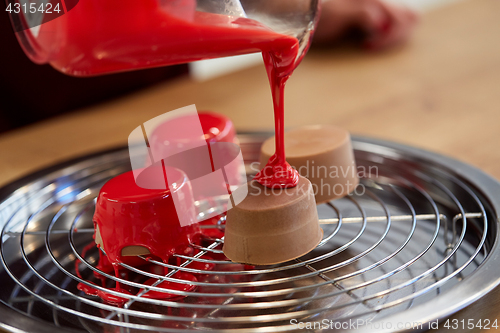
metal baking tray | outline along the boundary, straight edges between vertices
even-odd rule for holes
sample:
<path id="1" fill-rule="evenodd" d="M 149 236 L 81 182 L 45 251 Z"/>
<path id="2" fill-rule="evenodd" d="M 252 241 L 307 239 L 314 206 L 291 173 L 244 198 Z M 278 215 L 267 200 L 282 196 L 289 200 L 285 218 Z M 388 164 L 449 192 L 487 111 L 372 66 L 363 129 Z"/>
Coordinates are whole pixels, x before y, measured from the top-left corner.
<path id="1" fill-rule="evenodd" d="M 364 177 L 355 194 L 317 207 L 325 235 L 319 246 L 306 256 L 279 265 L 250 267 L 220 260 L 222 239 L 206 243 L 193 258 L 181 258 L 182 264 L 171 267 L 168 276 L 158 276 L 159 280 L 169 280 L 174 272 L 185 271 L 197 275 L 196 290 L 179 293 L 179 299 L 165 301 L 143 298 L 139 292 L 122 307 L 116 307 L 79 291 L 76 284 L 93 278 L 99 250 L 91 246 L 93 231 L 92 218 L 96 197 L 101 186 L 112 177 L 130 169 L 127 147 L 87 156 L 44 170 L 13 183 L 0 190 L 0 225 L 2 229 L 0 248 L 0 328 L 10 332 L 197 332 L 201 330 L 236 332 L 327 331 L 334 329 L 364 331 L 415 331 L 427 329 L 429 322 L 444 318 L 465 307 L 493 289 L 500 282 L 500 267 L 494 262 L 498 256 L 498 212 L 500 205 L 500 184 L 480 170 L 450 158 L 399 144 L 354 136 L 353 141 L 358 169 Z M 239 137 L 244 158 L 250 172 L 250 163 L 258 161 L 261 144 L 268 134 L 243 132 Z M 134 278 L 120 280 L 138 292 L 145 278 L 150 278 L 152 273 L 143 271 L 139 268 L 132 268 Z M 208 273 L 191 267 L 193 262 L 214 263 L 214 270 Z M 218 209 L 219 201 L 197 203 L 197 210 Z M 117 278 L 108 275 L 110 287 Z"/>

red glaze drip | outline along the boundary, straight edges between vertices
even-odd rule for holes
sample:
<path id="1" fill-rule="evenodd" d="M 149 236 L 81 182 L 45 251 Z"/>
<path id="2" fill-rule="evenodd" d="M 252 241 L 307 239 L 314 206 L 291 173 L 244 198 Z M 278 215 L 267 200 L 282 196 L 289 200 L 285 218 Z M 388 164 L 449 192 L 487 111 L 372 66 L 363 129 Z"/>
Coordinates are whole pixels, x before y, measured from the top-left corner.
<path id="1" fill-rule="evenodd" d="M 97 291 L 97 296 L 101 298 L 104 301 L 110 304 L 115 305 L 121 307 L 130 300 L 128 299 L 130 298 L 126 298 L 111 294 L 107 292 L 100 290 Z M 124 289 L 122 289 L 118 287 L 114 288 L 109 288 L 109 290 L 111 290 L 125 294 L 132 295 L 131 293 Z"/>
<path id="2" fill-rule="evenodd" d="M 100 250 L 98 251 L 99 255 L 99 260 L 97 265 L 96 268 L 103 272 L 108 274 L 114 272 L 114 270 L 113 266 L 109 261 L 107 257 Z M 95 271 L 93 272 L 94 276 L 100 280 L 102 286 L 105 286 L 106 277 Z"/>
<path id="3" fill-rule="evenodd" d="M 84 292 L 86 294 L 92 296 L 97 296 L 98 294 L 98 289 L 95 288 L 87 284 L 83 283 L 79 283 L 77 286 L 77 289 Z M 87 281 L 88 283 L 96 285 L 93 282 Z"/>
<path id="4" fill-rule="evenodd" d="M 100 251 L 100 259 L 97 267 L 104 272 L 114 271 L 115 276 L 124 279 L 128 279 L 128 271 L 120 268 L 119 263 L 126 263 L 135 267 L 148 264 L 148 262 L 135 256 L 122 256 L 122 249 L 128 246 L 142 246 L 148 249 L 151 256 L 157 257 L 164 262 L 168 262 L 174 252 L 186 252 L 187 245 L 199 239 L 200 228 L 197 224 L 181 227 L 177 215 L 170 190 L 166 189 L 151 190 L 142 188 L 136 185 L 132 172 L 127 172 L 112 179 L 105 184 L 101 190 L 97 202 L 94 217 L 94 223 L 99 229 L 106 257 Z M 175 181 L 178 185 L 175 191 L 181 191 L 186 199 L 186 210 L 179 213 L 186 214 L 193 214 L 192 218 L 194 221 L 193 201 L 189 188 L 183 173 L 177 172 Z M 91 286 L 81 283 L 78 288 L 88 294 L 99 296 L 106 302 L 120 306 L 128 300 L 103 291 L 97 290 Z M 115 290 L 129 294 L 126 286 L 122 286 L 117 281 Z M 95 277 L 100 279 L 104 287 L 106 279 L 100 274 L 94 273 Z M 178 285 L 174 284 L 173 289 Z M 167 269 L 161 273 L 166 273 Z"/>
<path id="5" fill-rule="evenodd" d="M 117 296 L 105 291 L 99 290 L 89 285 L 83 283 L 79 283 L 77 287 L 81 291 L 82 291 L 88 295 L 101 297 L 100 298 L 104 301 L 109 304 L 121 307 L 130 299 L 123 297 Z M 132 295 L 129 291 L 117 287 L 108 289 L 125 294 Z M 88 282 L 91 283 L 93 282 Z"/>
<path id="6" fill-rule="evenodd" d="M 101 259 L 101 251 L 99 251 L 100 257 L 97 268 L 107 273 L 114 270 L 105 257 Z M 79 282 L 77 286 L 77 289 L 82 291 L 89 295 L 97 296 L 98 290 L 84 283 Z M 97 245 L 93 242 L 84 247 L 81 254 L 82 257 L 85 258 L 87 252 L 92 249 Z M 75 271 L 78 277 L 82 279 L 83 278 L 80 272 L 79 265 L 81 261 L 77 258 L 75 261 Z M 105 287 L 106 278 L 97 272 L 94 271 L 94 276 L 100 280 L 103 287 Z M 102 265 L 109 265 L 109 267 L 105 267 Z M 89 283 L 94 284 L 93 282 L 88 281 Z M 103 269 L 108 269 L 107 271 Z"/>
<path id="7" fill-rule="evenodd" d="M 299 57 L 299 45 L 297 39 L 296 44 L 288 49 L 279 50 L 268 52 L 263 52 L 263 56 L 272 92 L 275 123 L 276 152 L 262 169 L 255 177 L 254 179 L 262 185 L 271 188 L 287 188 L 294 187 L 298 184 L 299 178 L 299 173 L 286 162 L 284 136 L 284 91 L 286 82 L 300 62 L 305 54 L 304 51 Z"/>
<path id="8" fill-rule="evenodd" d="M 121 307 L 130 299 L 125 297 L 121 297 L 102 290 L 97 289 L 95 283 L 91 281 L 87 281 L 87 283 L 79 283 L 76 288 L 90 296 L 97 296 L 107 303 Z M 181 283 L 165 281 L 156 286 L 168 290 L 192 291 L 197 287 L 189 283 L 189 281 L 198 281 L 197 277 L 191 273 L 183 272 L 178 272 L 171 277 L 173 278 L 186 281 L 186 283 Z M 183 298 L 183 296 L 166 292 L 148 291 L 143 297 L 165 300 L 178 300 Z M 216 264 L 193 261 L 188 268 L 206 271 L 214 269 Z M 145 265 L 143 269 L 155 274 L 163 274 L 167 272 L 158 265 L 153 263 Z M 117 282 L 117 287 L 113 288 L 107 288 L 107 290 L 113 290 L 128 295 L 133 295 L 132 291 L 125 288 L 131 288 L 125 285 L 123 289 Z M 97 268 L 103 268 L 107 269 L 111 266 L 100 250 L 99 252 L 101 256 Z M 194 255 L 193 248 L 187 247 L 185 249 L 175 253 L 187 255 Z M 86 252 L 96 246 L 95 243 L 92 242 L 83 249 L 82 256 L 85 257 Z M 104 288 L 108 279 L 94 271 L 94 275 L 100 279 Z M 115 269 L 115 275 L 123 278 L 128 279 L 126 272 Z M 77 276 L 82 278 L 79 268 L 80 260 L 75 260 L 75 268 Z M 153 278 L 145 281 L 136 281 L 150 286 L 158 280 Z M 176 257 L 177 265 L 180 265 L 184 260 Z M 204 259 L 213 260 L 208 256 L 204 256 Z M 207 274 L 195 274 L 203 277 Z M 101 266 L 104 261 L 105 265 Z"/>
<path id="9" fill-rule="evenodd" d="M 119 306 L 123 306 L 128 300 L 128 298 L 124 298 L 116 295 L 113 295 L 105 291 L 99 290 L 93 287 L 89 284 L 95 285 L 92 281 L 86 281 L 90 284 L 82 283 L 78 283 L 77 288 L 78 290 L 82 291 L 88 295 L 97 296 L 104 300 L 106 302 L 113 305 Z M 93 242 L 84 247 L 81 254 L 84 258 L 89 249 L 93 249 L 97 245 Z M 100 257 L 99 263 L 97 267 L 98 269 L 109 268 L 101 266 L 101 262 L 104 262 L 104 265 L 110 265 L 105 256 L 104 257 Z M 78 258 L 75 262 L 75 270 L 78 277 L 82 278 L 79 268 L 80 261 Z M 132 295 L 129 291 L 122 289 L 117 287 L 109 289 L 125 294 Z M 94 275 L 100 279 L 104 288 L 106 279 L 106 278 L 100 274 L 94 271 Z M 99 251 L 100 256 L 102 251 Z"/>
<path id="10" fill-rule="evenodd" d="M 168 274 L 168 269 L 151 263 L 135 256 L 122 256 L 121 251 L 125 246 L 138 245 L 143 246 L 150 251 L 152 257 L 157 257 L 165 263 L 169 262 L 173 253 L 191 255 L 195 253 L 190 243 L 199 244 L 203 241 L 198 224 L 181 227 L 179 223 L 169 190 L 149 190 L 138 187 L 135 183 L 132 172 L 128 172 L 114 178 L 104 185 L 99 195 L 94 216 L 94 224 L 99 230 L 106 255 L 99 251 L 99 262 L 96 268 L 107 273 L 114 271 L 115 276 L 124 279 L 128 279 L 128 271 L 117 264 L 123 262 L 135 267 L 142 265 L 144 270 L 157 274 Z M 80 283 L 78 289 L 88 294 L 101 297 L 105 302 L 119 306 L 123 305 L 129 299 L 113 295 L 108 292 L 99 290 L 88 284 Z M 181 290 L 190 291 L 196 287 L 191 284 L 166 282 L 160 283 L 159 287 L 172 290 Z M 161 292 L 149 291 L 144 297 L 163 299 L 177 299 L 183 297 L 167 292 Z M 202 270 L 212 270 L 215 265 L 201 262 L 192 262 L 190 268 Z M 197 281 L 195 276 L 189 273 L 179 272 L 172 277 L 188 281 Z M 128 294 L 132 294 L 130 287 L 117 282 L 116 287 L 111 289 Z M 101 284 L 105 288 L 107 279 L 99 273 L 94 272 L 94 276 L 101 280 Z M 182 190 L 182 175 L 179 171 L 177 184 L 181 184 L 177 191 Z M 96 245 L 92 243 L 84 248 L 83 255 Z M 185 192 L 189 205 L 193 207 L 193 202 L 189 200 L 189 193 Z M 77 274 L 80 278 L 77 261 L 76 266 Z M 142 283 L 154 283 L 156 279 Z M 184 214 L 190 214 L 187 210 Z"/>

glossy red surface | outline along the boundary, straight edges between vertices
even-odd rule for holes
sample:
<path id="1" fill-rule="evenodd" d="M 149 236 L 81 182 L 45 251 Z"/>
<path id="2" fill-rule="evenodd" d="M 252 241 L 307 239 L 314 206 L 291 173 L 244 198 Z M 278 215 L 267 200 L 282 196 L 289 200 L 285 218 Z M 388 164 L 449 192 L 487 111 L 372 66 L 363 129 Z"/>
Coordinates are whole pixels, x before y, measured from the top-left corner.
<path id="1" fill-rule="evenodd" d="M 39 52 L 37 56 L 31 55 L 33 61 L 48 62 L 57 69 L 67 74 L 78 76 L 85 76 L 143 68 L 178 64 L 203 59 L 289 48 L 296 43 L 296 39 L 275 32 L 253 20 L 242 18 L 195 11 L 196 2 L 192 0 L 170 1 L 146 0 L 106 0 L 88 0 L 79 2 L 70 12 L 40 26 L 38 36 L 29 36 L 31 46 Z"/>
<path id="2" fill-rule="evenodd" d="M 299 173 L 286 162 L 284 138 L 284 94 L 286 82 L 302 59 L 297 59 L 299 43 L 297 42 L 294 46 L 285 51 L 279 51 L 263 52 L 263 56 L 271 88 L 273 100 L 275 124 L 276 150 L 275 154 L 270 158 L 268 162 L 255 177 L 254 179 L 262 185 L 271 188 L 287 188 L 294 187 L 298 184 L 299 178 Z"/>
<path id="3" fill-rule="evenodd" d="M 263 52 L 271 86 L 274 104 L 276 135 L 276 157 L 264 172 L 258 174 L 256 180 L 263 185 L 270 187 L 294 187 L 298 181 L 298 173 L 289 167 L 285 161 L 283 137 L 284 117 L 283 99 L 285 82 L 302 59 L 298 59 L 299 45 L 296 38 L 275 32 L 256 21 L 249 19 L 195 11 L 196 0 L 184 0 L 173 2 L 161 2 L 157 0 L 112 0 L 106 1 L 88 0 L 82 1 L 68 13 L 42 25 L 37 36 L 28 36 L 34 49 L 39 51 L 37 56 L 32 55 L 33 60 L 39 62 L 48 62 L 57 69 L 69 75 L 85 76 L 143 68 L 183 63 L 203 59 L 258 52 Z"/>
<path id="4" fill-rule="evenodd" d="M 104 300 L 106 302 L 113 305 L 122 306 L 130 299 L 114 295 L 106 291 L 100 290 L 94 287 L 94 283 L 88 280 L 87 283 L 78 282 L 77 289 L 82 291 L 88 295 L 97 296 Z M 99 261 L 97 267 L 100 271 L 101 270 L 106 273 L 110 273 L 114 270 L 112 266 L 107 259 L 107 257 L 102 255 L 101 251 L 99 251 Z M 92 249 L 97 245 L 93 242 L 84 247 L 81 254 L 84 258 L 87 252 Z M 105 287 L 107 279 L 102 275 L 96 272 L 93 273 L 95 277 L 100 280 L 102 287 Z M 128 295 L 133 295 L 128 291 L 120 288 L 118 282 L 116 287 L 107 289 L 108 290 L 112 290 Z M 78 277 L 82 278 L 79 267 L 80 260 L 75 260 L 75 270 Z"/>
<path id="5" fill-rule="evenodd" d="M 105 253 L 110 263 L 116 265 L 126 259 L 121 255 L 122 249 L 128 246 L 142 246 L 148 249 L 151 254 L 166 262 L 177 248 L 189 244 L 200 230 L 198 224 L 192 224 L 184 227 L 180 226 L 177 214 L 190 214 L 193 221 L 195 220 L 194 211 L 194 204 L 187 181 L 181 172 L 177 172 L 177 179 L 169 181 L 177 183 L 176 192 L 183 192 L 186 201 L 186 207 L 193 208 L 177 212 L 169 189 L 160 189 L 154 190 L 142 188 L 136 185 L 132 172 L 127 172 L 108 181 L 102 188 L 98 197 L 94 217 L 94 222 L 99 228 Z"/>
<path id="6" fill-rule="evenodd" d="M 173 253 L 189 254 L 193 250 L 187 246 L 200 240 L 200 229 L 197 223 L 182 227 L 180 226 L 171 191 L 167 189 L 145 189 L 137 186 L 131 171 L 113 178 L 103 186 L 98 197 L 94 217 L 94 225 L 99 228 L 105 255 L 99 250 L 99 261 L 97 267 L 100 271 L 109 274 L 113 272 L 116 277 L 128 279 L 128 272 L 118 264 L 125 263 L 134 267 L 148 265 L 148 262 L 135 256 L 122 256 L 122 249 L 128 246 L 142 246 L 148 249 L 151 257 L 158 258 L 167 264 Z M 175 192 L 183 192 L 188 210 L 178 213 L 191 215 L 192 220 L 195 221 L 194 210 L 194 203 L 188 182 L 184 174 L 177 170 L 172 170 L 169 174 L 172 182 L 176 182 Z M 113 295 L 108 292 L 94 288 L 91 281 L 90 285 L 79 282 L 78 289 L 90 295 L 98 296 L 108 303 L 121 306 L 129 299 Z M 175 290 L 193 290 L 193 286 L 189 284 L 165 283 L 161 285 Z M 151 292 L 149 296 L 154 295 L 163 299 L 179 296 L 166 293 L 156 292 Z M 116 287 L 110 289 L 127 294 L 131 294 L 129 290 L 125 289 L 117 282 Z M 94 276 L 101 281 L 101 285 L 105 287 L 107 279 L 99 273 L 94 272 Z M 196 282 L 195 276 L 183 274 L 178 278 Z M 83 257 L 90 248 L 96 245 L 91 244 L 82 251 Z M 78 268 L 79 262 L 76 262 L 77 274 L 81 277 Z M 164 274 L 168 269 L 155 273 Z"/>
<path id="7" fill-rule="evenodd" d="M 97 296 L 107 303 L 117 306 L 123 306 L 129 299 L 129 298 L 117 296 L 105 291 L 99 290 L 89 285 L 83 283 L 79 283 L 77 287 L 78 289 L 88 295 Z M 127 295 L 133 295 L 129 291 L 117 287 L 107 289 L 114 291 Z"/>
<path id="8" fill-rule="evenodd" d="M 214 142 L 225 142 L 236 143 L 236 134 L 234 126 L 231 120 L 226 116 L 213 112 L 201 111 L 196 114 L 191 114 L 167 120 L 156 126 L 148 138 L 154 156 L 161 156 L 159 157 L 169 156 L 179 151 L 179 148 L 184 149 L 188 149 L 203 144 L 202 139 L 207 143 Z M 197 123 L 201 124 L 204 138 L 199 137 L 200 133 L 197 129 L 192 129 Z"/>
<path id="9" fill-rule="evenodd" d="M 95 11 L 96 1 L 83 1 L 72 11 L 57 19 L 44 24 L 36 41 L 46 52 L 49 62 L 56 68 L 67 74 L 85 76 L 119 71 L 189 62 L 196 60 L 262 51 L 272 91 L 275 119 L 276 143 L 276 153 L 255 179 L 264 186 L 285 188 L 296 186 L 298 182 L 298 173 L 289 166 L 285 159 L 284 138 L 284 95 L 285 83 L 301 60 L 298 56 L 299 44 L 296 38 L 276 33 L 253 20 L 197 12 L 190 18 L 176 16 L 169 12 L 168 5 L 161 6 L 157 0 L 129 0 L 98 2 L 99 13 Z M 177 214 L 194 214 L 190 209 L 177 213 L 169 190 L 154 190 L 141 188 L 136 185 L 131 171 L 114 178 L 104 185 L 97 200 L 94 222 L 99 228 L 108 264 L 102 257 L 98 266 L 104 270 L 109 269 L 109 263 L 113 266 L 116 276 L 120 276 L 118 263 L 130 260 L 120 254 L 124 247 L 135 245 L 147 248 L 152 255 L 167 263 L 173 253 L 185 250 L 186 245 L 193 242 L 196 235 L 200 233 L 199 225 L 180 226 Z M 229 119 L 213 114 L 201 114 L 200 118 L 207 142 L 232 142 L 234 138 L 234 129 Z M 119 305 L 127 300 L 96 289 L 91 286 L 80 284 L 80 290 L 99 297 L 108 302 Z M 193 290 L 194 285 L 164 282 L 159 286 L 173 290 Z M 177 191 L 185 191 L 186 197 L 191 198 L 185 177 L 180 172 L 175 182 L 179 184 Z M 177 295 L 149 291 L 146 297 L 169 298 Z M 196 276 L 178 273 L 185 281 L 196 281 Z M 115 290 L 130 293 L 117 283 Z M 192 200 L 188 200 L 185 207 L 194 207 Z M 182 0 L 187 6 L 194 1 Z M 213 265 L 204 267 L 213 270 Z M 214 232 L 212 237 L 221 235 Z M 54 31 L 64 32 L 55 35 Z"/>
<path id="10" fill-rule="evenodd" d="M 240 151 L 236 143 L 236 135 L 233 123 L 228 117 L 212 112 L 202 111 L 164 120 L 154 128 L 148 138 L 154 160 L 164 159 L 165 165 L 171 165 L 185 172 L 192 182 L 193 193 L 195 200 L 206 200 L 213 197 L 230 193 L 227 184 L 240 185 L 245 182 L 240 174 L 240 170 L 243 166 L 243 160 L 236 159 Z M 201 181 L 196 179 L 206 176 L 224 167 L 225 178 L 217 178 L 217 185 L 214 185 L 214 180 Z M 146 164 L 150 162 L 148 157 Z"/>
<path id="11" fill-rule="evenodd" d="M 234 126 L 231 120 L 227 117 L 223 115 L 214 112 L 204 111 L 198 112 L 200 121 L 207 143 L 212 142 L 236 142 L 236 134 Z"/>
<path id="12" fill-rule="evenodd" d="M 112 294 L 108 291 L 115 291 L 125 295 L 141 294 L 142 297 L 164 300 L 180 300 L 185 296 L 168 292 L 169 290 L 188 291 L 196 290 L 196 286 L 189 282 L 198 281 L 198 277 L 205 278 L 206 274 L 201 273 L 193 274 L 185 272 L 178 272 L 170 277 L 182 281 L 178 282 L 164 281 L 154 287 L 166 289 L 163 291 L 157 291 L 151 290 L 143 295 L 143 291 L 125 284 L 116 283 L 116 287 L 112 288 L 105 287 L 110 281 L 98 272 L 94 272 L 94 277 L 99 280 L 101 286 L 107 289 L 103 290 L 98 289 L 95 282 L 89 281 L 78 283 L 77 288 L 88 295 L 100 297 L 106 303 L 121 307 L 129 300 L 129 298 Z M 134 257 L 128 257 L 123 259 L 130 265 L 135 267 L 140 266 L 140 270 L 158 275 L 167 275 L 168 269 L 162 267 L 155 262 Z M 114 271 L 115 276 L 126 280 L 130 280 L 129 271 L 117 265 L 111 265 L 105 256 L 99 250 L 99 262 L 96 268 L 106 273 L 111 273 Z M 214 270 L 215 264 L 195 261 L 189 264 L 189 268 L 204 271 Z M 146 275 L 138 274 L 133 274 L 132 280 L 145 285 L 151 285 L 157 282 L 157 278 L 145 279 Z M 195 254 L 194 249 L 186 245 L 177 249 L 176 253 L 184 255 L 191 256 Z M 93 241 L 83 249 L 81 254 L 84 258 L 88 250 L 95 249 L 96 245 Z M 179 258 L 170 258 L 169 263 L 179 265 L 186 260 Z M 75 263 L 76 273 L 78 277 L 82 278 L 79 267 L 81 261 L 77 260 Z M 201 245 L 201 238 L 198 233 L 194 241 L 197 245 Z M 213 260 L 210 256 L 204 256 L 204 259 Z M 140 259 L 133 264 L 130 259 Z M 224 256 L 221 260 L 228 260 Z"/>

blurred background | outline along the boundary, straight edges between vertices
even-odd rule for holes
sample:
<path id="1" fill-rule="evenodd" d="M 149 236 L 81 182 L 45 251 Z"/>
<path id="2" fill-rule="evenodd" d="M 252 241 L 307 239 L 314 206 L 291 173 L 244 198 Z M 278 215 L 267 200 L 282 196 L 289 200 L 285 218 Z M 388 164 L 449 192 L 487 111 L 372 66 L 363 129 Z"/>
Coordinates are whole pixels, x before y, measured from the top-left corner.
<path id="1" fill-rule="evenodd" d="M 288 82 L 285 95 L 285 127 L 318 124 L 334 124 L 345 128 L 355 135 L 385 139 L 433 151 L 467 162 L 500 179 L 500 154 L 498 150 L 500 59 L 500 27 L 498 20 L 499 0 L 414 0 L 403 3 L 421 15 L 414 24 L 410 14 L 401 10 L 403 2 L 397 2 L 399 10 L 389 9 L 394 29 L 387 30 L 385 24 L 380 25 L 363 6 L 376 5 L 370 10 L 395 5 L 379 0 L 325 0 L 323 14 L 333 15 L 334 19 L 320 20 L 317 37 L 324 22 L 322 41 L 313 46 Z M 0 14 L 1 27 L 6 33 L 1 34 L 0 73 L 0 184 L 5 184 L 29 173 L 62 161 L 107 149 L 124 146 L 131 131 L 141 124 L 163 113 L 193 104 L 200 110 L 209 110 L 229 116 L 238 131 L 272 131 L 274 127 L 272 101 L 267 76 L 259 53 L 235 59 L 218 59 L 171 67 L 158 68 L 90 78 L 75 78 L 63 75 L 47 65 L 34 65 L 24 54 L 12 32 L 6 12 Z M 340 37 L 328 29 L 348 17 L 349 9 L 352 21 L 365 28 L 364 34 L 357 30 L 343 31 Z M 358 10 L 333 7 L 325 4 L 340 4 L 354 5 Z"/>
<path id="2" fill-rule="evenodd" d="M 19 45 L 11 28 L 7 11 L 1 11 L 0 16 L 0 28 L 4 33 L 0 34 L 0 44 L 3 50 L 0 55 L 0 133 L 4 132 L 105 101 L 178 77 L 189 75 L 195 80 L 202 81 L 258 64 L 262 62 L 260 54 L 256 54 L 197 62 L 189 65 L 170 66 L 88 78 L 74 78 L 60 73 L 48 65 L 38 65 L 31 62 L 25 55 Z M 424 12 L 457 0 L 389 0 L 393 3 L 407 6 L 419 12 Z M 338 43 L 332 43 L 331 47 L 338 47 Z"/>

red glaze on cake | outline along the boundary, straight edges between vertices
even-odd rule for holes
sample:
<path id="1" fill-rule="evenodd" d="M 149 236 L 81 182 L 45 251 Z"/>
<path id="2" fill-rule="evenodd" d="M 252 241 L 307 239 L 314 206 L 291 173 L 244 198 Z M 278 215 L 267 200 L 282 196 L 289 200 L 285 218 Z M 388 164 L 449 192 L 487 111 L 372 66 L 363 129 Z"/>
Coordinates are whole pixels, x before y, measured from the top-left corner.
<path id="1" fill-rule="evenodd" d="M 171 257 L 173 253 L 184 253 L 190 243 L 199 243 L 200 233 L 199 225 L 195 223 L 195 216 L 194 203 L 189 182 L 184 173 L 178 170 L 169 170 L 169 184 L 175 183 L 172 194 L 171 189 L 145 189 L 137 185 L 132 170 L 111 179 L 102 187 L 97 200 L 95 213 L 93 218 L 95 231 L 94 238 L 98 248 L 104 251 L 106 255 L 100 254 L 100 258 L 97 268 L 106 273 L 113 271 L 116 277 L 128 279 L 128 271 L 122 268 L 118 263 L 124 263 L 136 267 L 150 264 L 136 255 L 141 254 L 167 263 Z M 108 303 L 120 306 L 124 304 L 128 299 L 95 288 L 91 284 L 79 283 L 78 289 L 90 295 L 98 296 Z M 164 286 L 171 290 L 192 290 L 196 287 L 188 281 L 196 281 L 196 277 L 184 272 L 181 277 L 186 283 L 170 283 L 164 282 L 160 287 Z M 141 183 L 154 182 L 155 168 L 161 168 L 160 164 L 144 170 L 139 176 Z M 177 214 L 182 214 L 192 220 L 193 224 L 181 227 Z M 157 296 L 163 299 L 180 296 L 168 293 L 154 292 L 149 297 Z M 184 198 L 184 207 L 175 206 L 172 195 L 178 195 Z M 116 287 L 111 289 L 126 294 L 131 294 L 127 287 L 116 283 Z M 103 287 L 105 286 L 105 279 L 100 273 L 94 273 L 95 277 L 100 279 Z M 163 272 L 154 272 L 163 275 L 169 271 L 166 267 Z"/>
<path id="2" fill-rule="evenodd" d="M 104 300 L 106 302 L 113 305 L 121 306 L 127 302 L 130 298 L 121 297 L 102 290 L 97 289 L 95 283 L 88 281 L 85 283 L 80 283 L 76 286 L 78 290 L 82 291 L 88 295 L 97 296 Z M 109 262 L 105 256 L 99 251 L 99 262 L 97 266 L 98 269 L 106 273 L 110 273 L 113 272 L 113 266 Z M 112 290 L 127 295 L 133 295 L 127 290 L 123 289 L 117 284 L 116 288 L 111 288 L 106 290 Z M 100 280 L 102 286 L 105 287 L 107 278 L 97 272 L 93 272 L 95 277 Z M 85 258 L 87 251 L 95 247 L 95 243 L 93 242 L 85 246 L 81 254 Z M 82 278 L 79 267 L 81 261 L 77 259 L 75 262 L 75 270 L 78 277 Z"/>
<path id="3" fill-rule="evenodd" d="M 235 129 L 233 124 L 231 120 L 227 117 L 223 115 L 212 112 L 206 111 L 199 111 L 199 117 L 200 121 L 207 143 L 212 142 L 228 142 L 237 143 Z"/>
<path id="4" fill-rule="evenodd" d="M 168 156 L 172 154 L 172 145 L 175 144 L 175 148 L 178 152 L 180 146 L 184 145 L 192 148 L 192 144 L 205 139 L 207 143 L 214 142 L 229 142 L 236 143 L 236 135 L 233 123 L 229 118 L 223 115 L 207 111 L 201 111 L 196 115 L 188 115 L 170 119 L 161 123 L 153 130 L 151 135 L 148 139 L 154 156 Z M 198 132 L 188 127 L 198 122 L 201 124 L 204 138 L 198 137 Z"/>
<path id="5" fill-rule="evenodd" d="M 176 183 L 175 190 L 176 194 L 184 197 L 184 207 L 183 211 L 176 210 L 170 189 L 145 189 L 137 186 L 132 172 L 127 172 L 112 179 L 103 186 L 97 199 L 96 210 L 93 218 L 95 227 L 99 231 L 103 248 L 109 261 L 115 265 L 126 260 L 121 250 L 130 246 L 140 246 L 148 250 L 151 255 L 157 257 L 166 262 L 179 247 L 189 244 L 200 230 L 196 223 L 181 228 L 177 214 L 183 214 L 188 216 L 195 222 L 195 214 L 193 201 L 189 183 L 185 175 L 177 170 L 169 172 L 169 175 L 176 175 L 175 179 L 169 179 L 169 184 Z M 145 171 L 139 177 L 143 176 L 148 177 Z"/>
<path id="6" fill-rule="evenodd" d="M 213 149 L 231 149 L 226 146 L 210 146 L 219 143 L 231 143 L 237 145 L 236 131 L 232 122 L 228 117 L 214 112 L 202 111 L 195 114 L 191 114 L 163 121 L 154 129 L 148 138 L 152 154 L 156 160 L 164 157 L 166 165 L 169 165 L 170 158 L 180 153 L 186 165 L 179 164 L 177 160 L 174 165 L 187 173 L 189 177 L 195 177 L 215 171 L 213 167 L 220 163 L 214 162 Z M 193 192 L 195 200 L 205 199 L 218 193 L 227 193 L 227 183 L 234 185 L 241 185 L 245 182 L 240 176 L 240 167 L 243 168 L 243 160 L 240 164 L 236 162 L 224 165 L 227 179 L 220 184 L 221 190 L 217 191 L 207 184 L 206 188 L 201 188 L 199 182 Z"/>
<path id="7" fill-rule="evenodd" d="M 237 159 L 235 152 L 239 152 L 234 125 L 228 117 L 214 112 L 202 111 L 195 114 L 186 115 L 166 120 L 156 126 L 149 137 L 149 142 L 153 157 L 158 158 L 165 158 L 164 162 L 168 165 L 171 161 L 170 156 L 183 153 L 182 160 L 186 163 L 185 168 L 175 160 L 174 165 L 187 173 L 188 177 L 193 173 L 191 169 L 197 169 L 196 176 L 213 172 L 223 166 L 226 178 L 221 179 L 220 183 L 214 184 L 210 181 L 193 183 L 193 193 L 195 200 L 205 201 L 220 195 L 232 193 L 229 185 L 236 187 L 240 186 L 246 182 L 245 178 L 242 173 L 244 169 L 243 159 Z M 223 229 L 206 229 L 201 230 L 204 235 L 210 238 L 223 238 Z M 200 223 L 202 225 L 208 225 L 217 226 L 222 215 L 208 217 Z M 194 151 L 192 146 L 205 148 L 206 152 L 201 149 Z"/>

